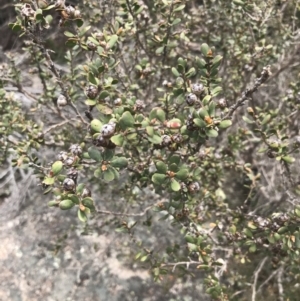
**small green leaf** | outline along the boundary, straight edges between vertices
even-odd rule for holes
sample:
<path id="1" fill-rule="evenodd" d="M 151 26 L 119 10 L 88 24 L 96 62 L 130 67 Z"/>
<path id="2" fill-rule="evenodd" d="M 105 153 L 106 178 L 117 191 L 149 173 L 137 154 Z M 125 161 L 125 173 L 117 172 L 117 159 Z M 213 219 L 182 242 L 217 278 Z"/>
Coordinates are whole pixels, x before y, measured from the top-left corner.
<path id="1" fill-rule="evenodd" d="M 180 77 L 180 72 L 179 74 L 178 70 L 174 67 L 173 66 L 171 70 L 172 72 L 176 77 Z"/>
<path id="2" fill-rule="evenodd" d="M 284 156 L 283 155 L 282 160 L 288 163 L 293 163 L 295 160 L 296 159 L 290 156 Z"/>
<path id="3" fill-rule="evenodd" d="M 146 131 L 149 137 L 150 135 L 152 137 L 154 134 L 154 130 L 153 126 L 148 126 L 146 127 Z"/>
<path id="4" fill-rule="evenodd" d="M 43 179 L 43 184 L 48 185 L 53 185 L 55 181 L 55 178 L 49 177 L 45 177 L 44 181 Z"/>
<path id="5" fill-rule="evenodd" d="M 171 25 L 173 26 L 178 24 L 182 21 L 181 20 L 180 18 L 175 18 L 177 19 L 174 19 Z"/>
<path id="6" fill-rule="evenodd" d="M 268 237 L 268 241 L 272 244 L 276 243 L 275 242 L 275 239 L 273 234 L 270 234 Z"/>
<path id="7" fill-rule="evenodd" d="M 70 38 L 76 36 L 74 34 L 68 31 L 65 31 L 64 34 L 65 36 L 70 37 Z"/>
<path id="8" fill-rule="evenodd" d="M 102 169 L 101 168 L 97 168 L 94 172 L 94 176 L 97 178 L 101 178 L 103 173 Z"/>
<path id="9" fill-rule="evenodd" d="M 255 244 L 252 244 L 249 248 L 249 252 L 252 253 L 254 253 L 255 252 L 257 248 Z"/>
<path id="10" fill-rule="evenodd" d="M 83 183 L 81 183 L 77 185 L 76 190 L 77 193 L 81 194 L 85 186 Z"/>
<path id="11" fill-rule="evenodd" d="M 186 78 L 189 78 L 193 76 L 194 74 L 195 76 L 196 70 L 194 67 L 191 67 L 185 74 Z"/>
<path id="12" fill-rule="evenodd" d="M 100 133 L 102 126 L 102 125 L 101 121 L 97 119 L 93 119 L 90 124 L 91 125 L 91 129 L 95 132 L 96 132 Z"/>
<path id="13" fill-rule="evenodd" d="M 54 200 L 50 201 L 47 203 L 48 207 L 55 207 L 59 205 L 59 202 L 57 200 Z"/>
<path id="14" fill-rule="evenodd" d="M 162 47 L 157 48 L 155 52 L 157 53 L 155 54 L 161 54 L 164 50 L 165 46 L 160 46 Z"/>
<path id="15" fill-rule="evenodd" d="M 78 212 L 78 217 L 80 221 L 85 223 L 86 221 L 87 223 L 87 217 L 85 213 L 86 212 L 84 212 L 79 209 Z"/>
<path id="16" fill-rule="evenodd" d="M 177 165 L 178 166 L 180 162 L 180 156 L 178 155 L 172 155 L 169 159 L 168 161 L 170 165 L 173 164 Z"/>
<path id="17" fill-rule="evenodd" d="M 115 177 L 114 172 L 110 169 L 108 168 L 107 170 L 103 172 L 103 177 L 104 181 L 108 183 L 109 182 L 113 181 Z"/>
<path id="18" fill-rule="evenodd" d="M 144 255 L 146 256 L 141 257 L 140 261 L 143 262 L 145 262 L 147 259 L 149 255 Z"/>
<path id="19" fill-rule="evenodd" d="M 256 123 L 254 121 L 249 119 L 248 117 L 244 116 L 242 118 L 246 123 L 251 124 Z"/>
<path id="20" fill-rule="evenodd" d="M 94 106 L 98 103 L 97 102 L 96 100 L 88 99 L 85 101 L 85 104 L 88 106 Z"/>
<path id="21" fill-rule="evenodd" d="M 92 72 L 89 72 L 88 79 L 88 81 L 92 84 L 96 86 L 98 85 L 98 82 L 96 78 Z"/>
<path id="22" fill-rule="evenodd" d="M 166 118 L 166 115 L 164 110 L 160 108 L 157 108 L 156 113 L 156 117 L 160 122 L 164 122 Z"/>
<path id="23" fill-rule="evenodd" d="M 183 5 L 180 5 L 176 8 L 172 11 L 175 12 L 183 10 L 185 8 L 185 4 L 181 4 Z"/>
<path id="24" fill-rule="evenodd" d="M 199 68 L 202 69 L 206 68 L 207 62 L 202 58 L 197 58 L 196 61 Z"/>
<path id="25" fill-rule="evenodd" d="M 91 159 L 96 160 L 94 161 L 98 162 L 102 161 L 102 158 L 101 153 L 96 147 L 92 146 L 88 149 L 88 153 Z"/>
<path id="26" fill-rule="evenodd" d="M 92 198 L 88 197 L 87 197 L 82 200 L 82 204 L 86 207 L 92 210 L 95 210 L 94 201 Z"/>
<path id="27" fill-rule="evenodd" d="M 209 116 L 209 114 L 206 108 L 202 107 L 203 108 L 200 108 L 198 112 L 199 116 L 203 118 L 203 119 L 207 116 Z"/>
<path id="28" fill-rule="evenodd" d="M 162 174 L 166 174 L 167 170 L 167 166 L 164 162 L 160 161 L 158 161 L 155 163 L 158 173 Z"/>
<path id="29" fill-rule="evenodd" d="M 214 129 L 209 129 L 206 133 L 208 137 L 214 138 L 218 136 L 218 132 Z"/>
<path id="30" fill-rule="evenodd" d="M 252 238 L 253 236 L 252 232 L 247 228 L 246 227 L 243 231 L 245 235 L 249 238 Z"/>
<path id="31" fill-rule="evenodd" d="M 210 117 L 211 116 L 215 116 L 215 112 L 216 104 L 214 101 L 211 101 L 209 105 L 208 112 Z"/>
<path id="32" fill-rule="evenodd" d="M 265 116 L 261 122 L 262 126 L 263 125 L 267 124 L 270 120 L 271 119 L 271 115 L 269 114 L 265 115 Z"/>
<path id="33" fill-rule="evenodd" d="M 65 210 L 71 209 L 75 204 L 75 203 L 71 201 L 73 200 L 68 199 L 64 200 L 62 200 L 59 204 L 60 209 Z"/>
<path id="34" fill-rule="evenodd" d="M 203 43 L 200 48 L 203 55 L 206 56 L 210 49 L 210 47 L 205 43 Z"/>
<path id="35" fill-rule="evenodd" d="M 125 111 L 122 115 L 119 121 L 119 124 L 122 129 L 124 129 L 124 130 L 128 128 L 133 127 L 133 126 L 135 122 L 134 118 L 133 117 L 129 111 Z"/>
<path id="36" fill-rule="evenodd" d="M 215 96 L 219 95 L 222 90 L 222 87 L 218 86 L 216 87 L 211 91 L 211 96 L 213 97 L 217 97 Z"/>
<path id="37" fill-rule="evenodd" d="M 106 49 L 110 49 L 115 45 L 118 40 L 118 36 L 116 35 L 112 35 L 110 38 L 110 39 L 106 46 Z"/>
<path id="38" fill-rule="evenodd" d="M 212 66 L 219 66 L 221 62 L 221 60 L 224 58 L 220 55 L 219 55 L 215 56 L 215 57 L 212 61 Z"/>
<path id="39" fill-rule="evenodd" d="M 107 161 L 111 161 L 114 156 L 114 152 L 115 154 L 114 150 L 112 150 L 106 149 L 102 154 L 103 160 Z"/>
<path id="40" fill-rule="evenodd" d="M 101 91 L 101 93 L 99 95 L 99 99 L 103 100 L 104 99 L 110 95 L 110 93 L 106 90 L 105 90 Z"/>
<path id="41" fill-rule="evenodd" d="M 156 174 L 153 174 L 152 178 L 152 182 L 156 184 L 161 185 L 163 184 L 166 178 L 166 175 L 164 174 L 154 173 Z"/>
<path id="42" fill-rule="evenodd" d="M 189 173 L 189 171 L 190 170 L 186 169 L 183 168 L 179 170 L 176 174 L 176 178 L 178 178 L 180 180 L 184 180 L 188 177 Z"/>
<path id="43" fill-rule="evenodd" d="M 79 199 L 77 195 L 73 194 L 69 194 L 68 197 L 74 204 L 79 204 Z"/>
<path id="44" fill-rule="evenodd" d="M 193 118 L 193 122 L 200 128 L 203 128 L 207 126 L 206 122 L 204 120 L 199 118 L 195 118 L 194 120 Z"/>
<path id="45" fill-rule="evenodd" d="M 177 173 L 179 169 L 177 164 L 173 163 L 169 165 L 169 170 L 176 173 L 176 171 Z"/>
<path id="46" fill-rule="evenodd" d="M 195 242 L 195 238 L 189 235 L 186 235 L 185 238 L 188 243 L 194 244 Z"/>
<path id="47" fill-rule="evenodd" d="M 51 170 L 53 173 L 53 175 L 56 175 L 60 173 L 63 167 L 63 162 L 61 161 L 57 161 L 53 163 L 51 169 Z"/>
<path id="48" fill-rule="evenodd" d="M 203 105 L 206 106 L 208 104 L 212 97 L 211 95 L 206 95 L 202 100 Z"/>
<path id="49" fill-rule="evenodd" d="M 79 27 L 80 28 L 83 24 L 83 22 L 84 24 L 83 19 L 79 18 L 80 19 L 76 19 L 76 23 L 77 27 Z"/>
<path id="50" fill-rule="evenodd" d="M 116 168 L 123 168 L 127 167 L 128 163 L 127 158 L 125 157 L 114 157 L 116 158 L 112 160 L 110 164 L 112 164 L 110 165 Z"/>
<path id="51" fill-rule="evenodd" d="M 295 209 L 295 214 L 298 216 L 296 217 L 300 217 L 300 208 L 298 207 L 296 208 Z"/>
<path id="52" fill-rule="evenodd" d="M 110 139 L 114 144 L 118 146 L 122 146 L 124 141 L 124 136 L 121 134 L 117 134 L 119 135 L 115 135 L 110 138 Z"/>
<path id="53" fill-rule="evenodd" d="M 108 106 L 104 104 L 97 104 L 96 106 L 99 112 L 100 112 L 105 115 L 111 115 L 113 112 L 113 110 Z"/>
<path id="54" fill-rule="evenodd" d="M 222 120 L 218 126 L 220 128 L 224 129 L 230 127 L 232 125 L 232 121 L 230 120 L 223 120 L 223 122 Z"/>
<path id="55" fill-rule="evenodd" d="M 152 137 L 148 137 L 148 140 L 154 144 L 160 144 L 162 142 L 162 138 L 159 136 L 154 134 Z"/>
<path id="56" fill-rule="evenodd" d="M 171 189 L 174 191 L 179 191 L 181 187 L 179 181 L 178 183 L 175 179 L 171 179 Z"/>

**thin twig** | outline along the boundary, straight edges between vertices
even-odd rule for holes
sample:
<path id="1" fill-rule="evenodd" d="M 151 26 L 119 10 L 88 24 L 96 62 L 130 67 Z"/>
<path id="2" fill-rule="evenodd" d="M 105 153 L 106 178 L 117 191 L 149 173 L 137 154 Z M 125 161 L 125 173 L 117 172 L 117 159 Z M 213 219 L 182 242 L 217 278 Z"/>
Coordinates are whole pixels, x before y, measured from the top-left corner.
<path id="1" fill-rule="evenodd" d="M 136 217 L 140 217 L 144 216 L 147 212 L 148 211 L 152 208 L 158 205 L 162 204 L 162 201 L 160 201 L 147 207 L 140 213 L 126 213 L 114 212 L 106 210 L 97 210 L 96 213 L 101 214 L 105 214 L 119 216 Z"/>
<path id="2" fill-rule="evenodd" d="M 283 271 L 283 267 L 282 265 L 279 269 L 277 276 L 278 292 L 279 295 L 278 298 L 279 301 L 284 301 L 284 292 L 282 282 Z"/>
<path id="3" fill-rule="evenodd" d="M 74 118 L 70 118 L 72 119 L 64 120 L 63 122 L 56 124 L 55 124 L 51 126 L 43 132 L 43 136 L 44 135 L 51 131 L 52 130 L 62 126 L 66 124 L 71 122 L 72 121 L 77 120 Z"/>
<path id="4" fill-rule="evenodd" d="M 254 281 L 252 285 L 252 299 L 250 300 L 255 301 L 256 299 L 256 292 L 257 294 L 256 287 L 258 278 L 261 271 L 265 263 L 268 258 L 269 257 L 265 257 L 260 263 L 259 266 L 254 274 Z"/>
<path id="5" fill-rule="evenodd" d="M 277 274 L 279 270 L 278 269 L 274 271 L 273 272 L 262 284 L 261 284 L 257 290 L 257 293 L 260 292 L 260 291 L 273 277 Z"/>
<path id="6" fill-rule="evenodd" d="M 196 261 L 192 261 L 192 260 L 190 261 L 185 261 L 173 263 L 166 263 L 161 265 L 161 267 L 173 266 L 172 271 L 173 272 L 174 272 L 177 266 L 180 265 L 186 265 L 187 270 L 188 269 L 190 265 L 198 264 L 197 265 L 203 264 L 203 262 Z"/>
<path id="7" fill-rule="evenodd" d="M 253 86 L 245 91 L 243 93 L 241 98 L 237 100 L 237 102 L 233 105 L 230 107 L 228 113 L 221 119 L 230 119 L 235 111 L 241 106 L 244 105 L 245 101 L 251 97 L 254 92 L 256 92 L 261 85 L 266 82 L 270 75 L 270 66 L 266 66 L 268 67 L 264 67 L 260 77 L 256 79 L 256 80 Z"/>
<path id="8" fill-rule="evenodd" d="M 77 108 L 73 103 L 68 93 L 66 88 L 61 79 L 60 73 L 59 72 L 56 68 L 50 56 L 49 51 L 50 50 L 46 49 L 43 45 L 40 45 L 43 51 L 45 57 L 49 65 L 49 68 L 55 76 L 58 84 L 60 87 L 62 91 L 62 94 L 66 97 L 68 104 L 69 105 L 70 105 L 84 124 L 88 124 L 88 122 L 86 122 L 80 113 Z"/>

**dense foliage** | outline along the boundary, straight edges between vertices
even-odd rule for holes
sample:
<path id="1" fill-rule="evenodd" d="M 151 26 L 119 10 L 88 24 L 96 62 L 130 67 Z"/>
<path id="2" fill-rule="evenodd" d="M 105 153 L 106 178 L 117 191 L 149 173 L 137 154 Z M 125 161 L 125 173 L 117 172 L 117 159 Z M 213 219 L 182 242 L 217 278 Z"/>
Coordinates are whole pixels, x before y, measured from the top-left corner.
<path id="1" fill-rule="evenodd" d="M 49 210 L 70 210 L 69 214 L 77 214 L 81 222 L 113 216 L 119 221 L 111 224 L 111 228 L 131 237 L 136 259 L 150 271 L 156 281 L 162 281 L 169 273 L 181 277 L 191 273 L 204 283 L 206 293 L 214 300 L 296 300 L 299 291 L 300 219 L 298 160 L 300 143 L 299 130 L 299 5 L 297 1 L 252 1 L 248 0 L 220 1 L 149 0 L 79 1 L 76 7 L 59 0 L 50 2 L 29 0 L 16 2 L 17 19 L 8 26 L 23 38 L 23 51 L 28 54 L 28 73 L 37 74 L 43 88 L 33 95 L 22 86 L 22 75 L 15 64 L 16 57 L 12 54 L 1 67 L 0 89 L 0 149 L 3 162 L 12 156 L 14 168 L 33 169 L 43 188 L 43 193 L 51 196 Z M 150 248 L 146 237 L 138 237 L 138 230 L 143 227 L 151 228 L 154 217 L 159 216 L 162 224 L 168 223 L 183 241 L 165 245 L 165 250 Z M 33 101 L 29 111 L 22 107 L 7 86 L 12 86 Z M 99 197 L 106 187 L 114 187 L 116 200 L 99 204 Z M 122 203 L 131 205 L 132 211 L 122 212 Z M 46 150 L 51 150 L 50 156 L 43 156 Z"/>

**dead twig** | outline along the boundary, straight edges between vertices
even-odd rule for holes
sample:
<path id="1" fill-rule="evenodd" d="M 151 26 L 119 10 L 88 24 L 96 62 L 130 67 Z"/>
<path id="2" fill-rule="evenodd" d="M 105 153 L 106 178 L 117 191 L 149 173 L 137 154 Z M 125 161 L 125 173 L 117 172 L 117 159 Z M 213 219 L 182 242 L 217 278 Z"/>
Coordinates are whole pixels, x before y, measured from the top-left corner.
<path id="1" fill-rule="evenodd" d="M 257 269 L 254 274 L 254 281 L 252 285 L 252 297 L 251 301 L 255 301 L 256 299 L 256 293 L 257 295 L 256 287 L 258 278 L 261 271 L 264 266 L 265 262 L 267 261 L 268 257 L 265 257 L 260 263 Z"/>

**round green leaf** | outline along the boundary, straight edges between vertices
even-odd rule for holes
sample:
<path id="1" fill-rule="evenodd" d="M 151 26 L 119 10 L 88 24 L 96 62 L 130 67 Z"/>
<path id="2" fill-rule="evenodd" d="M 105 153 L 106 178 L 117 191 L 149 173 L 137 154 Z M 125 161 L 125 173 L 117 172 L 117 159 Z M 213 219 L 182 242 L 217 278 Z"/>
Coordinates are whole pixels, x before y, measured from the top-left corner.
<path id="1" fill-rule="evenodd" d="M 179 170 L 176 174 L 176 178 L 181 179 L 179 180 L 184 180 L 188 177 L 189 173 L 189 171 L 190 170 L 186 169 L 183 168 Z"/>
<path id="2" fill-rule="evenodd" d="M 180 182 L 178 182 L 174 179 L 172 179 L 171 182 L 171 189 L 174 191 L 179 191 L 181 187 L 179 183 Z"/>
<path id="3" fill-rule="evenodd" d="M 51 168 L 51 172 L 52 171 L 54 175 L 56 175 L 60 173 L 63 167 L 63 162 L 61 161 L 57 161 L 53 163 Z"/>
<path id="4" fill-rule="evenodd" d="M 203 43 L 200 48 L 203 55 L 206 56 L 208 53 L 210 49 L 208 45 L 205 43 Z"/>
<path id="5" fill-rule="evenodd" d="M 115 34 L 111 36 L 109 41 L 108 42 L 106 46 L 106 49 L 110 49 L 115 45 L 118 40 L 118 35 Z"/>
<path id="6" fill-rule="evenodd" d="M 94 119 L 92 120 L 90 126 L 91 124 L 91 129 L 96 132 L 100 132 L 102 127 L 102 125 L 101 121 L 97 119 Z"/>
<path id="7" fill-rule="evenodd" d="M 166 178 L 166 175 L 164 174 L 157 173 L 153 174 L 152 178 L 152 182 L 156 184 L 161 185 L 163 184 Z"/>
<path id="8" fill-rule="evenodd" d="M 69 199 L 68 199 L 61 201 L 59 204 L 60 209 L 65 210 L 71 209 L 71 208 L 75 205 L 73 201 Z"/>
<path id="9" fill-rule="evenodd" d="M 173 74 L 177 77 L 181 76 L 180 75 L 180 74 L 176 68 L 174 67 L 173 66 L 171 70 Z"/>
<path id="10" fill-rule="evenodd" d="M 102 161 L 102 158 L 101 153 L 96 147 L 92 146 L 88 149 L 88 151 L 89 157 L 94 160 L 98 162 Z"/>
<path id="11" fill-rule="evenodd" d="M 290 156 L 284 156 L 283 155 L 282 160 L 288 163 L 293 163 L 295 160 L 296 159 Z"/>
<path id="12" fill-rule="evenodd" d="M 171 164 L 174 163 L 174 164 L 179 165 L 180 161 L 180 156 L 178 155 L 174 155 L 170 157 L 168 161 L 170 165 Z"/>
<path id="13" fill-rule="evenodd" d="M 154 130 L 153 126 L 148 126 L 146 127 L 146 131 L 149 137 L 150 135 L 152 137 L 154 134 Z"/>
<path id="14" fill-rule="evenodd" d="M 76 188 L 76 192 L 81 194 L 85 186 L 84 183 L 79 183 L 81 184 L 78 184 Z"/>
<path id="15" fill-rule="evenodd" d="M 124 141 L 124 136 L 121 134 L 117 134 L 119 135 L 112 136 L 110 139 L 114 144 L 118 146 L 122 146 Z"/>
<path id="16" fill-rule="evenodd" d="M 103 178 L 105 182 L 109 182 L 113 181 L 115 177 L 114 172 L 110 169 L 108 168 L 107 170 L 103 172 Z"/>
<path id="17" fill-rule="evenodd" d="M 95 210 L 94 201 L 92 198 L 88 197 L 87 197 L 82 200 L 82 204 L 86 207 L 92 210 L 92 211 Z"/>
<path id="18" fill-rule="evenodd" d="M 223 120 L 223 122 L 222 120 L 218 126 L 219 128 L 223 128 L 224 129 L 230 127 L 232 125 L 232 121 L 230 120 Z"/>
<path id="19" fill-rule="evenodd" d="M 164 162 L 160 161 L 158 161 L 155 163 L 158 173 L 162 174 L 166 174 L 167 170 L 167 166 Z"/>
<path id="20" fill-rule="evenodd" d="M 109 106 L 103 104 L 100 104 L 96 105 L 96 107 L 98 110 L 100 112 L 105 115 L 111 115 L 113 111 Z"/>
<path id="21" fill-rule="evenodd" d="M 69 194 L 68 197 L 71 201 L 72 200 L 73 203 L 75 204 L 79 204 L 79 200 L 78 196 L 73 194 Z"/>
<path id="22" fill-rule="evenodd" d="M 135 121 L 132 115 L 129 111 L 125 111 L 122 115 L 119 121 L 119 124 L 122 129 L 124 129 L 128 128 L 133 127 L 133 126 L 135 122 Z"/>
<path id="23" fill-rule="evenodd" d="M 43 184 L 48 185 L 53 185 L 55 181 L 55 178 L 49 177 L 45 177 L 44 181 L 43 179 Z"/>
<path id="24" fill-rule="evenodd" d="M 207 124 L 206 123 L 203 119 L 198 118 L 194 118 L 196 119 L 193 119 L 193 121 L 198 127 L 202 128 L 206 127 Z"/>
<path id="25" fill-rule="evenodd" d="M 128 163 L 127 159 L 125 158 L 127 157 L 116 157 L 116 158 L 112 160 L 110 164 L 112 164 L 110 165 L 116 168 L 123 168 L 127 167 Z"/>
<path id="26" fill-rule="evenodd" d="M 106 149 L 102 154 L 103 160 L 107 161 L 111 161 L 114 156 L 114 150 L 112 150 Z"/>
<path id="27" fill-rule="evenodd" d="M 58 201 L 54 200 L 50 201 L 49 201 L 47 205 L 49 206 L 47 207 L 54 207 L 58 205 L 60 203 Z"/>
<path id="28" fill-rule="evenodd" d="M 108 91 L 104 90 L 100 92 L 102 93 L 99 94 L 99 99 L 103 100 L 104 99 L 110 95 L 110 93 Z"/>
<path id="29" fill-rule="evenodd" d="M 208 112 L 206 108 L 203 107 L 199 109 L 198 113 L 200 117 L 205 118 L 207 116 L 209 116 Z"/>
<path id="30" fill-rule="evenodd" d="M 210 137 L 214 138 L 218 136 L 218 132 L 216 130 L 212 129 L 211 129 L 206 132 L 206 133 L 208 137 Z"/>
<path id="31" fill-rule="evenodd" d="M 157 135 L 153 135 L 153 137 L 148 137 L 148 140 L 154 144 L 160 144 L 162 142 L 162 138 L 161 137 Z"/>
<path id="32" fill-rule="evenodd" d="M 78 217 L 80 221 L 85 223 L 87 221 L 87 217 L 85 213 L 86 212 L 84 212 L 79 209 L 78 212 Z"/>

